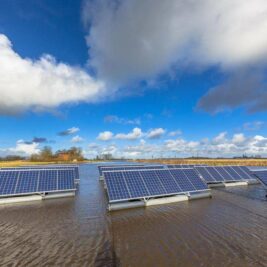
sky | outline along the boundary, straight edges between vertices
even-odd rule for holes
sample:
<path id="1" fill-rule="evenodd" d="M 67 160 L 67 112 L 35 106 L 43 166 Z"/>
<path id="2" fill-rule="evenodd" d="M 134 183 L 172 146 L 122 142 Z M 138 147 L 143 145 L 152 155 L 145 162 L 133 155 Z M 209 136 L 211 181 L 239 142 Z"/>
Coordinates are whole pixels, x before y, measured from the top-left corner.
<path id="1" fill-rule="evenodd" d="M 14 155 L 29 156 L 40 151 L 44 146 L 51 146 L 54 151 L 75 146 L 81 147 L 86 158 L 93 158 L 98 155 L 110 153 L 117 157 L 136 158 L 205 156 L 214 157 L 231 157 L 245 154 L 267 156 L 267 2 L 263 0 L 218 0 L 171 0 L 167 1 L 155 0 L 94 0 L 75 1 L 65 0 L 0 1 L 0 156 Z"/>

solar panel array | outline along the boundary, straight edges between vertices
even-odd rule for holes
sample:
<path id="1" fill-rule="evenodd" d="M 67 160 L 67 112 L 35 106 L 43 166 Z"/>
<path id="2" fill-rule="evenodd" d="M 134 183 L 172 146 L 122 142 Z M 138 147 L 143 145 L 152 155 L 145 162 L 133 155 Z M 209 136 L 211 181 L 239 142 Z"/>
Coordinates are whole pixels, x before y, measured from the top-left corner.
<path id="1" fill-rule="evenodd" d="M 267 170 L 254 170 L 254 174 L 262 183 L 263 184 L 267 187 Z"/>
<path id="2" fill-rule="evenodd" d="M 194 169 L 188 169 L 168 169 L 140 170 L 128 171 L 130 170 L 119 171 L 103 172 L 104 176 L 110 203 L 114 202 L 137 199 L 143 198 L 147 198 L 180 194 L 208 190 L 207 184 L 203 182 L 197 174 Z"/>
<path id="3" fill-rule="evenodd" d="M 203 167 L 195 167 L 196 170 L 200 175 L 207 183 L 228 182 L 239 181 L 246 180 L 255 179 L 252 175 L 247 167 L 243 166 L 219 166 L 215 167 L 211 166 L 205 166 Z"/>
<path id="4" fill-rule="evenodd" d="M 70 169 L 74 170 L 75 174 L 75 179 L 79 179 L 79 169 L 78 165 L 33 165 L 35 166 L 30 166 L 12 167 L 6 167 L 0 168 L 0 170 L 24 170 L 45 169 L 64 169 Z"/>
<path id="5" fill-rule="evenodd" d="M 72 169 L 30 169 L 32 170 L 24 169 L 18 170 L 0 170 L 0 197 L 9 196 L 30 194 L 37 193 L 44 193 L 66 191 L 71 191 L 75 190 L 75 186 L 74 182 L 75 176 L 75 171 Z"/>
<path id="6" fill-rule="evenodd" d="M 128 170 L 132 170 L 153 169 L 162 169 L 165 167 L 162 165 L 150 165 L 152 166 L 145 165 L 147 166 L 141 165 L 143 166 L 137 165 L 119 166 L 118 165 L 116 166 L 108 167 L 104 166 L 106 167 L 99 166 L 99 172 L 100 176 L 103 176 L 103 172 L 110 171 L 119 171 Z"/>
<path id="7" fill-rule="evenodd" d="M 193 165 L 195 164 L 170 164 L 166 166 L 168 167 L 167 168 L 171 169 L 173 168 L 177 169 L 178 168 L 193 168 L 199 166 L 208 166 L 204 164 Z"/>

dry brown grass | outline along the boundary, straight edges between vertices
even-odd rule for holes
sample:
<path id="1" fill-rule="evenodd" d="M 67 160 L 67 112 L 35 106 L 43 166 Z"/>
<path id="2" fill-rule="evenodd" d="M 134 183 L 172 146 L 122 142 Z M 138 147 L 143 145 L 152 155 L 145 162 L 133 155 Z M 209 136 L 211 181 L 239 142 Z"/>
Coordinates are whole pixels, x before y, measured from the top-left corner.
<path id="1" fill-rule="evenodd" d="M 155 159 L 151 160 L 136 160 L 139 162 L 150 163 L 171 164 L 205 164 L 213 166 L 222 165 L 236 165 L 257 166 L 267 166 L 267 159 Z"/>

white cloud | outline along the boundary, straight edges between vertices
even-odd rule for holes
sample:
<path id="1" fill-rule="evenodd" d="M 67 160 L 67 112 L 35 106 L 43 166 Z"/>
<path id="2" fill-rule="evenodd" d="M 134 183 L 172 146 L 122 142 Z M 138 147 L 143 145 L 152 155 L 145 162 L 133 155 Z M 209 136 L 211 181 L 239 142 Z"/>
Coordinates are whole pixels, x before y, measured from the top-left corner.
<path id="1" fill-rule="evenodd" d="M 100 133 L 99 134 L 97 138 L 99 140 L 104 141 L 108 141 L 112 139 L 113 137 L 113 133 L 109 131 L 105 131 Z"/>
<path id="2" fill-rule="evenodd" d="M 224 142 L 226 140 L 227 132 L 223 132 L 221 133 L 215 137 L 214 137 L 212 141 L 214 145 L 215 144 L 220 144 Z"/>
<path id="3" fill-rule="evenodd" d="M 151 129 L 147 134 L 147 138 L 152 139 L 157 139 L 161 137 L 163 136 L 161 135 L 164 135 L 166 131 L 162 128 L 154 128 L 156 129 Z"/>
<path id="4" fill-rule="evenodd" d="M 239 144 L 243 143 L 246 139 L 243 133 L 238 133 L 240 134 L 234 134 L 232 140 L 233 143 L 235 144 Z"/>
<path id="5" fill-rule="evenodd" d="M 174 137 L 175 136 L 183 134 L 182 133 L 182 131 L 180 130 L 175 130 L 177 131 L 172 131 L 168 133 L 168 136 Z"/>
<path id="6" fill-rule="evenodd" d="M 83 10 L 83 19 L 89 26 L 89 32 L 86 38 L 90 53 L 90 65 L 96 69 L 100 78 L 106 81 L 117 84 L 124 84 L 134 80 L 148 79 L 169 69 L 171 65 L 176 64 L 181 67 L 185 64 L 206 67 L 214 65 L 219 66 L 224 70 L 230 70 L 245 65 L 267 63 L 267 34 L 266 30 L 267 24 L 267 2 L 263 0 L 246 1 L 242 0 L 223 0 L 219 1 L 207 0 L 194 1 L 174 0 L 164 1 L 160 0 L 126 1 L 105 1 L 86 1 Z"/>
<path id="7" fill-rule="evenodd" d="M 38 154 L 40 151 L 39 147 L 39 143 L 36 143 L 34 142 L 30 144 L 25 142 L 24 140 L 19 140 L 16 142 L 16 146 L 14 147 L 3 149 L 0 148 L 0 153 L 2 156 L 13 155 L 25 156 L 29 156 L 33 154 Z"/>
<path id="8" fill-rule="evenodd" d="M 135 140 L 142 137 L 143 135 L 142 131 L 141 129 L 136 127 L 136 128 L 133 129 L 132 132 L 126 133 L 128 134 L 120 133 L 115 135 L 116 140 L 117 139 L 124 140 Z"/>
<path id="9" fill-rule="evenodd" d="M 143 139 L 142 138 L 138 144 L 130 145 L 129 144 L 120 146 L 113 144 L 106 146 L 99 145 L 94 143 L 89 145 L 89 151 L 87 154 L 93 157 L 106 153 L 110 153 L 117 157 L 135 158 L 168 157 L 181 156 L 179 157 L 197 156 L 220 157 L 225 157 L 242 156 L 243 154 L 252 155 L 258 155 L 267 156 L 267 137 L 257 135 L 250 137 L 251 136 L 246 136 L 242 133 L 236 134 L 228 138 L 225 131 L 210 139 L 206 138 L 201 140 L 187 140 L 183 138 L 171 139 L 165 140 L 156 144 L 150 144 Z"/>
<path id="10" fill-rule="evenodd" d="M 0 33 L 0 96 L 0 113 L 5 114 L 12 114 L 30 109 L 35 110 L 42 110 L 55 108 L 62 104 L 71 103 L 76 103 L 81 101 L 86 102 L 96 102 L 106 95 L 105 86 L 103 82 L 97 81 L 93 78 L 85 71 L 80 68 L 71 66 L 67 64 L 56 62 L 55 58 L 49 55 L 43 55 L 39 60 L 32 60 L 28 58 L 23 58 L 13 50 L 10 40 L 4 35 Z"/>
<path id="11" fill-rule="evenodd" d="M 71 140 L 72 143 L 79 143 L 83 141 L 84 141 L 84 139 L 78 135 L 76 136 L 74 136 Z"/>

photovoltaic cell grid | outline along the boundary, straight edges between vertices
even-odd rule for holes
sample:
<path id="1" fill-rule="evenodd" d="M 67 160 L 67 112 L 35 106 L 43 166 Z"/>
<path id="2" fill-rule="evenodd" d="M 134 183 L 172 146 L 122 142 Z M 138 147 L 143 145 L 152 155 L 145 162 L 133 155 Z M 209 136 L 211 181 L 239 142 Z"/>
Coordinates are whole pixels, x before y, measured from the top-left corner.
<path id="1" fill-rule="evenodd" d="M 194 169 L 174 169 L 170 170 L 166 169 L 159 169 L 157 170 L 146 170 L 124 171 L 126 170 L 118 171 L 104 172 L 105 181 L 106 183 L 109 200 L 110 203 L 115 202 L 134 199 L 146 198 L 172 195 L 186 193 L 208 190 L 207 184 L 203 182 L 197 174 Z"/>
<path id="2" fill-rule="evenodd" d="M 195 169 L 204 180 L 208 183 L 226 182 L 247 180 L 254 179 L 255 179 L 248 168 L 244 166 L 220 166 L 214 167 L 210 166 L 202 167 L 195 167 Z"/>
<path id="3" fill-rule="evenodd" d="M 267 170 L 260 170 L 258 171 L 254 171 L 254 175 L 261 181 L 261 183 L 267 187 Z"/>
<path id="4" fill-rule="evenodd" d="M 144 167 L 144 165 L 106 165 L 102 166 L 98 166 L 98 168 L 100 176 L 103 176 L 103 172 L 105 171 L 120 170 L 127 170 L 128 168 L 130 169 L 134 169 Z"/>
<path id="5" fill-rule="evenodd" d="M 40 169 L 38 170 L 45 169 L 73 169 L 75 172 L 75 179 L 79 179 L 79 167 L 76 165 L 36 165 L 32 166 L 28 166 L 14 167 L 9 167 L 0 168 L 0 170 L 31 170 Z"/>
<path id="6" fill-rule="evenodd" d="M 104 175 L 103 174 L 103 172 L 109 171 L 115 171 L 132 170 L 143 170 L 158 169 L 162 169 L 165 167 L 162 165 L 155 165 L 147 166 L 149 165 L 143 166 L 134 166 L 130 165 L 128 166 L 108 167 L 100 168 L 99 171 L 100 176 Z"/>
<path id="7" fill-rule="evenodd" d="M 75 190 L 75 186 L 74 182 L 75 176 L 75 171 L 72 169 L 51 169 L 41 170 L 37 169 L 33 170 L 24 170 L 0 170 L 0 196 L 17 195 L 37 193 L 41 193 L 63 191 Z"/>

